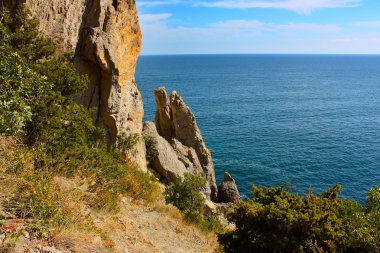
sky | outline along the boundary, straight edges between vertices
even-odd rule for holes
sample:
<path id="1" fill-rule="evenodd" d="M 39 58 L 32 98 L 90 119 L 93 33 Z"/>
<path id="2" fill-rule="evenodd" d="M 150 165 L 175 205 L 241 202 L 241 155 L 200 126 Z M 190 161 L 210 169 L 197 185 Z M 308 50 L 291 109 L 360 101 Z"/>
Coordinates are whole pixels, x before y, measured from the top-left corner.
<path id="1" fill-rule="evenodd" d="M 193 54 L 380 54 L 380 0 L 193 0 L 136 0 L 139 12 L 139 18 L 143 36 L 143 42 L 142 55 Z"/>

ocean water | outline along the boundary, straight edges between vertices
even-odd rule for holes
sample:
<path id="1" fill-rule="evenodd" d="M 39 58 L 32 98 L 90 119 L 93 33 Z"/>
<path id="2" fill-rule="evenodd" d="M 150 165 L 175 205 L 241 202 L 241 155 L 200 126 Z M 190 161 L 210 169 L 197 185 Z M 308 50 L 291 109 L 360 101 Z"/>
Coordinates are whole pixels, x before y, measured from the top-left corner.
<path id="1" fill-rule="evenodd" d="M 266 186 L 278 186 L 285 182 L 289 182 L 295 192 L 304 193 L 311 187 L 318 193 L 340 182 L 343 186 L 343 195 L 364 203 L 367 191 L 380 183 L 380 56 L 294 55 L 191 55 L 187 56 L 141 56 L 138 62 L 136 79 L 143 96 L 145 111 L 145 120 L 154 121 L 155 107 L 153 92 L 154 87 L 165 86 L 168 92 L 176 89 L 193 111 L 206 143 L 212 153 L 218 182 L 222 179 L 224 171 L 230 172 L 237 182 L 239 189 L 243 195 L 250 196 L 251 185 Z"/>

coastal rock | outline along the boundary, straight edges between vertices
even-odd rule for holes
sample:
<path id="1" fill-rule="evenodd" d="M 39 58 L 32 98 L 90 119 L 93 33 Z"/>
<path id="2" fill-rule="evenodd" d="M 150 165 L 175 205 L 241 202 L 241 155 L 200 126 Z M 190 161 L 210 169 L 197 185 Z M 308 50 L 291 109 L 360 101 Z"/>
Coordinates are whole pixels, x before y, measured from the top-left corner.
<path id="1" fill-rule="evenodd" d="M 224 174 L 224 178 L 220 185 L 219 184 L 218 192 L 218 196 L 219 202 L 224 203 L 232 203 L 237 204 L 241 201 L 239 192 L 237 187 L 235 181 L 229 173 L 225 172 Z"/>
<path id="2" fill-rule="evenodd" d="M 186 171 L 184 164 L 178 160 L 177 154 L 172 147 L 164 138 L 159 135 L 153 122 L 145 122 L 143 129 L 143 134 L 144 138 L 152 138 L 153 142 L 155 143 L 155 147 L 158 152 L 158 156 L 153 158 L 151 164 L 152 168 L 161 175 L 166 182 L 171 182 L 183 176 Z"/>
<path id="3" fill-rule="evenodd" d="M 178 160 L 182 162 L 186 168 L 186 171 L 191 174 L 199 174 L 203 172 L 202 167 L 200 163 L 197 155 L 194 149 L 189 147 L 184 146 L 183 144 L 176 139 L 172 139 L 171 143 L 170 143 L 176 153 L 178 157 Z"/>
<path id="4" fill-rule="evenodd" d="M 207 198 L 211 199 L 213 201 L 217 201 L 217 190 L 215 178 L 215 173 L 211 154 L 204 142 L 196 121 L 195 117 L 191 110 L 185 103 L 181 97 L 175 91 L 171 92 L 170 96 L 168 99 L 164 86 L 154 91 L 157 109 L 155 120 L 158 133 L 174 146 L 180 158 L 185 164 L 190 163 L 192 164 L 186 167 L 191 167 L 191 171 L 201 171 L 207 176 L 208 184 L 204 192 Z"/>
<path id="5" fill-rule="evenodd" d="M 144 112 L 142 98 L 134 79 L 135 69 L 141 46 L 141 33 L 138 21 L 136 5 L 134 0 L 48 0 L 2 0 L 7 4 L 13 6 L 23 2 L 39 21 L 41 31 L 58 43 L 61 51 L 75 51 L 75 63 L 80 72 L 88 75 L 90 81 L 88 89 L 82 97 L 77 99 L 77 102 L 82 104 L 89 108 L 95 108 L 94 119 L 95 124 L 105 129 L 104 139 L 109 146 L 115 146 L 118 136 L 123 133 L 130 135 L 136 134 L 141 135 L 142 129 L 142 120 Z M 142 170 L 146 170 L 145 154 L 143 141 L 138 142 L 128 159 Z"/>
<path id="6" fill-rule="evenodd" d="M 82 36 L 78 55 L 80 69 L 90 77 L 90 85 L 88 90 L 81 102 L 89 107 L 96 107 L 98 111 L 96 120 L 96 124 L 106 129 L 105 141 L 110 145 L 114 145 L 117 141 L 117 136 L 123 133 L 129 135 L 136 134 L 140 135 L 142 131 L 143 105 L 141 94 L 134 79 L 135 69 L 137 60 L 141 46 L 141 33 L 138 21 L 137 11 L 135 1 L 113 0 L 94 0 L 87 7 L 88 11 L 85 18 L 82 31 Z M 134 154 L 130 159 L 135 162 L 138 167 L 146 169 L 144 146 L 142 139 L 135 147 Z"/>

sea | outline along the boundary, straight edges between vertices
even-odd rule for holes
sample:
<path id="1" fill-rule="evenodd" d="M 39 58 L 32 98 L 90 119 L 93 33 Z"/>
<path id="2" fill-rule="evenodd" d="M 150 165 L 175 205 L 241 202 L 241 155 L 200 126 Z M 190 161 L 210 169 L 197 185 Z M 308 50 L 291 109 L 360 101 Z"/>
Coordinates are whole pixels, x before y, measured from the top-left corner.
<path id="1" fill-rule="evenodd" d="M 368 190 L 376 186 L 380 186 L 380 56 L 372 55 L 176 55 L 174 56 L 141 56 L 138 61 L 136 72 L 136 79 L 143 97 L 145 112 L 144 120 L 154 121 L 156 108 L 153 92 L 154 88 L 165 86 L 168 93 L 175 89 L 190 107 L 195 115 L 206 144 L 212 154 L 218 182 L 222 180 L 225 171 L 229 172 L 235 179 L 242 196 L 251 197 L 251 186 L 276 187 L 288 183 L 294 193 L 305 193 L 312 189 L 317 195 L 338 183 L 344 187 L 341 196 L 365 203 Z"/>

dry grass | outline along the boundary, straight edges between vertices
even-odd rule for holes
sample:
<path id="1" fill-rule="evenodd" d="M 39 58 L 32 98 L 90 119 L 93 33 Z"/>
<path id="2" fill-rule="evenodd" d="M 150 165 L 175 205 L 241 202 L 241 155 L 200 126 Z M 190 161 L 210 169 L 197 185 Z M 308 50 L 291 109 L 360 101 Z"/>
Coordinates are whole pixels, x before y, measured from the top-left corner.
<path id="1" fill-rule="evenodd" d="M 171 252 L 176 253 L 214 252 L 218 247 L 216 236 L 211 232 L 206 232 L 185 221 L 179 210 L 173 206 L 164 204 L 162 192 L 158 184 L 154 184 L 153 192 L 149 192 L 153 184 L 148 184 L 148 188 L 140 189 L 150 177 L 131 171 L 115 182 L 126 187 L 129 197 L 117 198 L 111 198 L 109 204 L 118 199 L 119 211 L 110 212 L 109 209 L 99 209 L 91 207 L 92 201 L 100 196 L 99 192 L 95 193 L 91 191 L 91 180 L 81 177 L 68 178 L 54 174 L 42 174 L 33 168 L 34 154 L 32 150 L 18 146 L 12 138 L 0 137 L 0 215 L 4 218 L 22 218 L 20 214 L 26 214 L 30 217 L 41 219 L 33 228 L 39 230 L 47 229 L 49 238 L 57 248 L 74 252 L 123 252 L 127 250 L 131 253 Z M 22 228 L 28 229 L 29 225 L 26 221 Z M 25 238 L 20 238 L 20 243 L 26 243 Z M 37 245 L 27 240 L 27 245 Z M 47 239 L 41 238 L 41 243 Z M 19 246 L 16 242 L 15 247 Z"/>

